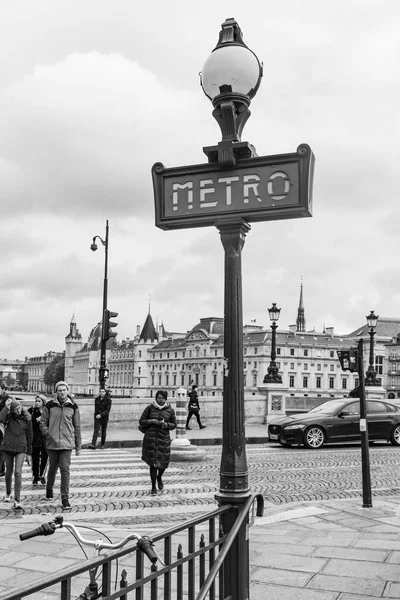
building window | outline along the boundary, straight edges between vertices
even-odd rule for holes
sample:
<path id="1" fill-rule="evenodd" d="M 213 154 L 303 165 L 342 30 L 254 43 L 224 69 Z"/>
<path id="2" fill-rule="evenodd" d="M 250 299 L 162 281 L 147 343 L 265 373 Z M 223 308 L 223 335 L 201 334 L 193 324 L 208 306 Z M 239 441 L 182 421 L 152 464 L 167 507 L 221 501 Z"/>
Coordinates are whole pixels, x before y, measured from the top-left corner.
<path id="1" fill-rule="evenodd" d="M 317 376 L 316 379 L 316 388 L 321 388 L 322 378 L 319 376 Z"/>
<path id="2" fill-rule="evenodd" d="M 197 386 L 199 383 L 199 375 L 197 372 L 195 375 L 195 382 Z"/>
<path id="3" fill-rule="evenodd" d="M 138 367 L 138 375 L 141 375 L 141 367 Z"/>
<path id="4" fill-rule="evenodd" d="M 290 369 L 293 370 L 295 369 L 295 364 L 294 363 L 290 363 Z"/>
<path id="5" fill-rule="evenodd" d="M 213 379 L 213 386 L 216 387 L 217 385 L 217 376 L 218 375 L 214 374 Z"/>
<path id="6" fill-rule="evenodd" d="M 276 354 L 279 355 L 281 354 L 281 348 L 279 347 L 277 348 L 276 349 Z"/>
<path id="7" fill-rule="evenodd" d="M 207 356 L 207 349 L 204 349 L 204 357 Z"/>
<path id="8" fill-rule="evenodd" d="M 176 351 L 174 354 L 175 359 L 176 358 L 178 357 L 178 353 Z"/>
<path id="9" fill-rule="evenodd" d="M 317 364 L 317 371 L 321 371 L 322 369 L 322 365 L 321 364 Z"/>
<path id="10" fill-rule="evenodd" d="M 330 351 L 330 357 L 333 358 L 335 356 L 334 351 Z"/>
<path id="11" fill-rule="evenodd" d="M 254 374 L 253 377 L 253 386 L 256 387 L 257 385 L 257 374 Z"/>
<path id="12" fill-rule="evenodd" d="M 292 374 L 290 377 L 289 375 L 289 387 L 294 387 L 295 383 L 295 378 Z"/>
<path id="13" fill-rule="evenodd" d="M 343 378 L 342 381 L 342 389 L 347 389 L 347 378 Z"/>
<path id="14" fill-rule="evenodd" d="M 217 356 L 217 350 L 214 350 L 214 355 Z M 245 351 L 245 353 L 246 353 L 246 352 Z"/>
<path id="15" fill-rule="evenodd" d="M 359 379 L 357 378 L 355 378 L 355 383 L 354 381 L 355 388 L 359 386 Z"/>
<path id="16" fill-rule="evenodd" d="M 162 353 L 160 353 L 159 358 L 162 359 Z"/>
<path id="17" fill-rule="evenodd" d="M 162 381 L 162 377 L 161 373 L 158 377 L 158 385 L 161 386 Z"/>
<path id="18" fill-rule="evenodd" d="M 151 378 L 151 385 L 154 386 L 154 375 L 152 375 Z"/>
<path id="19" fill-rule="evenodd" d="M 138 378 L 138 386 L 140 386 L 140 378 Z"/>
<path id="20" fill-rule="evenodd" d="M 305 363 L 304 366 L 304 370 L 308 370 L 308 363 Z"/>
<path id="21" fill-rule="evenodd" d="M 141 350 L 140 349 L 138 353 L 139 357 L 140 359 L 142 355 L 142 354 Z"/>
<path id="22" fill-rule="evenodd" d="M 295 353 L 294 348 L 291 348 L 290 351 L 290 355 L 293 356 L 294 356 Z"/>
<path id="23" fill-rule="evenodd" d="M 375 359 L 375 369 L 377 374 L 382 375 L 383 373 L 383 356 L 376 356 Z"/>
<path id="24" fill-rule="evenodd" d="M 335 378 L 333 377 L 329 377 L 329 387 L 330 389 L 334 389 Z"/>
<path id="25" fill-rule="evenodd" d="M 255 361 L 254 364 L 254 369 L 258 368 L 257 367 L 257 361 Z"/>
<path id="26" fill-rule="evenodd" d="M 304 356 L 307 357 L 308 355 L 308 349 L 304 349 Z"/>
<path id="27" fill-rule="evenodd" d="M 176 386 L 177 382 L 177 376 L 175 375 L 173 375 L 173 385 Z"/>
<path id="28" fill-rule="evenodd" d="M 309 377 L 305 376 L 303 378 L 303 388 L 307 388 L 308 386 L 308 378 Z"/>
<path id="29" fill-rule="evenodd" d="M 203 374 L 203 382 L 202 384 L 204 388 L 206 385 L 206 374 Z"/>
<path id="30" fill-rule="evenodd" d="M 183 387 L 184 383 L 185 376 L 183 373 L 181 376 L 181 384 Z"/>
<path id="31" fill-rule="evenodd" d="M 258 349 L 259 348 L 255 347 L 254 352 L 254 354 L 257 354 L 258 353 Z"/>
<path id="32" fill-rule="evenodd" d="M 334 365 L 330 365 L 330 371 L 334 371 L 335 366 Z"/>
<path id="33" fill-rule="evenodd" d="M 247 353 L 247 348 L 244 348 L 244 355 L 248 354 Z"/>

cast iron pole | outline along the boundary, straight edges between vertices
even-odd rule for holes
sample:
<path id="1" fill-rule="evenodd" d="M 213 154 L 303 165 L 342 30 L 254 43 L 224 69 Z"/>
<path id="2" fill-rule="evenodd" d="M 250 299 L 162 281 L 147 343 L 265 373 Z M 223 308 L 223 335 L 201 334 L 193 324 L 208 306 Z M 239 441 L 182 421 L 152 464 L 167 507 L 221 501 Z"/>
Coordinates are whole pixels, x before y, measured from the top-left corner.
<path id="1" fill-rule="evenodd" d="M 222 525 L 227 534 L 233 526 L 237 515 L 249 496 L 248 473 L 246 453 L 244 394 L 243 357 L 242 273 L 241 254 L 250 225 L 240 217 L 215 224 L 220 232 L 222 244 L 225 251 L 224 331 L 224 360 L 222 449 L 220 472 L 220 490 L 216 497 L 220 506 L 228 504 L 233 505 L 233 509 L 223 516 Z M 249 596 L 249 543 L 245 521 L 229 553 L 224 571 L 224 597 L 234 600 L 246 600 Z"/>
<path id="2" fill-rule="evenodd" d="M 104 246 L 105 248 L 105 265 L 104 272 L 103 295 L 103 302 L 102 325 L 101 347 L 100 358 L 100 364 L 99 379 L 100 387 L 103 388 L 105 387 L 106 380 L 104 376 L 106 365 L 106 350 L 107 340 L 104 339 L 105 335 L 105 312 L 107 308 L 108 280 L 108 245 L 109 229 L 108 220 L 106 220 L 106 234 Z"/>
<path id="3" fill-rule="evenodd" d="M 369 450 L 368 427 L 366 416 L 366 408 L 365 385 L 364 375 L 363 352 L 363 341 L 361 338 L 358 343 L 358 371 L 360 383 L 360 424 L 361 442 L 362 464 L 362 477 L 363 499 L 363 507 L 372 507 L 371 483 L 370 470 Z"/>

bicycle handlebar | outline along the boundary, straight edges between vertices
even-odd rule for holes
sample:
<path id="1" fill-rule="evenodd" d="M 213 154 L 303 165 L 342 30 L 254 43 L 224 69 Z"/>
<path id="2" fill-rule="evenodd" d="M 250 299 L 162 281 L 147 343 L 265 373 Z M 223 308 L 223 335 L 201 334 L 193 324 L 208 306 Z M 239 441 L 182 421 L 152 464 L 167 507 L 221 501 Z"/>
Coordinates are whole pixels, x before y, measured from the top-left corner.
<path id="1" fill-rule="evenodd" d="M 54 522 L 49 522 L 51 523 L 46 523 L 35 529 L 28 532 L 23 533 L 19 535 L 21 542 L 31 538 L 42 535 L 45 536 L 53 534 L 55 532 L 56 526 Z"/>
<path id="2" fill-rule="evenodd" d="M 147 536 L 142 536 L 133 532 L 118 542 L 114 543 L 104 542 L 102 539 L 94 540 L 85 539 L 79 532 L 75 525 L 68 522 L 64 522 L 62 516 L 57 516 L 53 521 L 44 524 L 33 530 L 20 534 L 20 540 L 24 541 L 37 536 L 45 536 L 53 534 L 56 529 L 64 527 L 70 530 L 74 535 L 82 544 L 95 547 L 99 552 L 103 549 L 118 549 L 122 547 L 129 541 L 137 539 L 137 548 L 146 555 L 154 565 L 159 558 L 158 554 L 153 550 L 153 541 Z"/>

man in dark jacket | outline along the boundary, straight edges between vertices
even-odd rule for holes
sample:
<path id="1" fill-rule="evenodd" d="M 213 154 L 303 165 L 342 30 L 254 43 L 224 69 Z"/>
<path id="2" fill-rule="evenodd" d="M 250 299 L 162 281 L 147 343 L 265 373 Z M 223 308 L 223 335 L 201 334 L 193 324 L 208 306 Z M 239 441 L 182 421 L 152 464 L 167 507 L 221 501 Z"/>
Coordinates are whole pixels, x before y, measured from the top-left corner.
<path id="1" fill-rule="evenodd" d="M 197 385 L 193 383 L 191 392 L 189 393 L 189 397 L 188 414 L 186 424 L 186 429 L 189 430 L 191 429 L 189 425 L 190 420 L 193 415 L 196 417 L 200 429 L 207 427 L 201 424 L 200 415 L 199 416 L 200 408 L 198 398 L 197 389 Z"/>
<path id="2" fill-rule="evenodd" d="M 99 393 L 95 400 L 94 425 L 94 430 L 91 444 L 88 448 L 95 450 L 96 448 L 97 438 L 101 428 L 101 443 L 100 450 L 105 448 L 107 425 L 108 425 L 109 415 L 111 409 L 112 401 L 110 396 L 104 388 L 100 388 Z"/>

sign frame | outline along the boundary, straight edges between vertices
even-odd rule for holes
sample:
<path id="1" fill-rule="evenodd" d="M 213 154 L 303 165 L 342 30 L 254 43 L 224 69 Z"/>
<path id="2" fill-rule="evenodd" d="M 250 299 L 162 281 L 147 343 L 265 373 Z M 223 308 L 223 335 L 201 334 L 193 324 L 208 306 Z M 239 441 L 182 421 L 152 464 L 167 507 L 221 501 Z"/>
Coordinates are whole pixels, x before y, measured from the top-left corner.
<path id="1" fill-rule="evenodd" d="M 313 200 L 312 195 L 315 158 L 308 144 L 300 144 L 296 152 L 285 154 L 246 158 L 237 161 L 235 165 L 231 167 L 222 166 L 217 162 L 167 168 L 160 162 L 154 164 L 152 169 L 155 209 L 155 225 L 159 228 L 167 230 L 211 226 L 222 219 L 241 218 L 250 223 L 264 221 L 311 217 Z M 233 209 L 201 213 L 197 212 L 171 216 L 167 214 L 166 201 L 173 202 L 166 192 L 167 183 L 174 178 L 195 178 L 199 176 L 205 177 L 228 171 L 234 175 L 239 170 L 249 169 L 249 173 L 258 168 L 273 167 L 278 171 L 282 170 L 288 165 L 295 165 L 297 169 L 297 202 L 284 205 L 264 206 L 255 208 Z"/>

